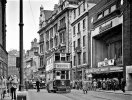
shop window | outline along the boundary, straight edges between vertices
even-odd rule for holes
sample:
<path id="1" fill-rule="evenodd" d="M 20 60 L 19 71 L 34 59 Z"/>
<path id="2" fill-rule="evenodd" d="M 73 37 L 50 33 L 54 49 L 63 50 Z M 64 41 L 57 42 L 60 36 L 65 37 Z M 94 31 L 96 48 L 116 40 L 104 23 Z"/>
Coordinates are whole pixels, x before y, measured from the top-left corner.
<path id="1" fill-rule="evenodd" d="M 108 9 L 104 11 L 104 16 L 108 15 L 109 13 L 109 9 Z"/>
<path id="2" fill-rule="evenodd" d="M 99 19 L 103 17 L 102 11 L 101 14 L 100 12 L 97 16 L 97 19 Z"/>
<path id="3" fill-rule="evenodd" d="M 111 11 L 112 12 L 116 10 L 116 5 L 115 5 L 111 6 L 110 12 Z"/>

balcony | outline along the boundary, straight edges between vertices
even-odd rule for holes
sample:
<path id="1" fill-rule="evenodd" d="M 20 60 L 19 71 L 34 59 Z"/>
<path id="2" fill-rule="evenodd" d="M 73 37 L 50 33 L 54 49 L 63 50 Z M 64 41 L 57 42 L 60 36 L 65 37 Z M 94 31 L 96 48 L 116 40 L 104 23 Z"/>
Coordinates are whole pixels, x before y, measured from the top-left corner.
<path id="1" fill-rule="evenodd" d="M 77 53 L 81 53 L 82 52 L 82 48 L 79 46 L 75 48 L 75 52 Z"/>
<path id="2" fill-rule="evenodd" d="M 58 32 L 64 29 L 66 29 L 66 23 L 64 23 L 60 25 L 58 31 Z"/>

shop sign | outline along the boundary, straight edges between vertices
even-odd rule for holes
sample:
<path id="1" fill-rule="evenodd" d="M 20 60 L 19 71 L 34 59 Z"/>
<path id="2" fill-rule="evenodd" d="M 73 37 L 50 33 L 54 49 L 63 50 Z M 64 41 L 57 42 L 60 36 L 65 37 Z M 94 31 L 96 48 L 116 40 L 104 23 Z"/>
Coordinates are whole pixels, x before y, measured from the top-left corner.
<path id="1" fill-rule="evenodd" d="M 55 68 L 60 68 L 69 69 L 70 67 L 70 63 L 57 63 L 56 65 L 55 63 Z"/>
<path id="2" fill-rule="evenodd" d="M 109 68 L 101 68 L 100 71 L 103 72 L 108 72 L 109 70 Z"/>
<path id="3" fill-rule="evenodd" d="M 111 21 L 107 23 L 106 23 L 101 26 L 100 25 L 99 32 L 100 33 L 101 33 L 112 27 L 112 21 Z"/>
<path id="4" fill-rule="evenodd" d="M 123 72 L 123 67 L 110 67 L 110 71 L 117 71 L 122 70 Z"/>
<path id="5" fill-rule="evenodd" d="M 104 61 L 98 62 L 98 67 L 109 66 L 110 66 L 114 65 L 115 60 L 113 59 L 107 60 L 105 59 Z"/>

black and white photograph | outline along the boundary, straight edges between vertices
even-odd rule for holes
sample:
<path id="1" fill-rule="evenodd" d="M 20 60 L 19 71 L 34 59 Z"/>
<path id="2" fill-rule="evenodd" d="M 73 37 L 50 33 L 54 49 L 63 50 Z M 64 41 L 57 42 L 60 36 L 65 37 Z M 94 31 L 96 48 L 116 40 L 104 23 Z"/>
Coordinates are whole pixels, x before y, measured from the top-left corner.
<path id="1" fill-rule="evenodd" d="M 132 12 L 132 0 L 0 0 L 0 100 L 132 100 Z"/>

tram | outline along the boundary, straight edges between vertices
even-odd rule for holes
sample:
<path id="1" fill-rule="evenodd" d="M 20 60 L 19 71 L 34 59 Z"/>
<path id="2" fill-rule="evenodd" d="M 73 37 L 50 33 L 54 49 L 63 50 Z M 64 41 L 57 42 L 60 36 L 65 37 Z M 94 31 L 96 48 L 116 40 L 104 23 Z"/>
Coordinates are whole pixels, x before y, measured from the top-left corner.
<path id="1" fill-rule="evenodd" d="M 49 93 L 52 92 L 57 93 L 55 92 L 62 91 L 69 92 L 71 91 L 70 80 L 70 71 L 71 67 L 70 58 L 70 54 L 68 53 L 53 53 L 51 56 L 46 59 L 47 63 L 46 68 L 46 80 L 47 90 Z"/>

